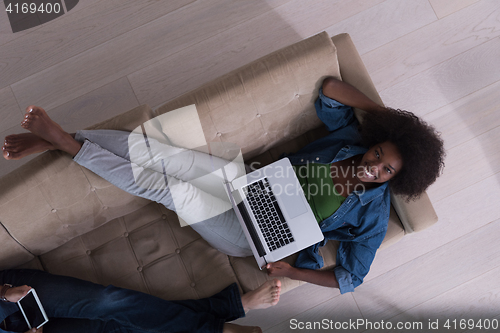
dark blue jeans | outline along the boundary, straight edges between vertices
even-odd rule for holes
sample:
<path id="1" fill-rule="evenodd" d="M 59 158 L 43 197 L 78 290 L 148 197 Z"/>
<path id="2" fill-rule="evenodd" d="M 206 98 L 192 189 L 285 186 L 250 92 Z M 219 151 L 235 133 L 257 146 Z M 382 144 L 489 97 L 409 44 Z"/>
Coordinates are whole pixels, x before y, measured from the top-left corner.
<path id="1" fill-rule="evenodd" d="M 44 327 L 44 333 L 82 333 L 149 332 L 221 332 L 225 322 L 236 319 L 245 315 L 237 285 L 233 284 L 214 296 L 200 300 L 168 301 L 143 293 L 111 286 L 104 286 L 69 277 L 53 275 L 42 271 L 32 270 L 8 270 L 0 272 L 0 284 L 9 283 L 15 286 L 28 285 L 35 289 L 46 311 L 49 321 Z M 23 332 L 29 330 L 19 311 L 7 317 L 8 331 Z M 9 303 L 0 302 L 0 308 L 7 307 Z M 9 310 L 1 309 L 2 313 L 6 314 Z"/>

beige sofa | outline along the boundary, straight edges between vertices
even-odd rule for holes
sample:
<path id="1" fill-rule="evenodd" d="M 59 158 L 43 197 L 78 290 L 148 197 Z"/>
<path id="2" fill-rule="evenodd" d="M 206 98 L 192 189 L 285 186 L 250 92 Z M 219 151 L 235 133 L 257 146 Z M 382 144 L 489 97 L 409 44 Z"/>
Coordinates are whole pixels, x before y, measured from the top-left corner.
<path id="1" fill-rule="evenodd" d="M 73 162 L 69 156 L 59 152 L 46 152 L 0 180 L 0 240 L 2 247 L 0 254 L 0 269 L 26 267 L 42 269 L 52 273 L 68 275 L 103 284 L 112 284 L 145 292 L 167 299 L 199 298 L 211 295 L 233 282 L 238 282 L 244 291 L 253 289 L 268 278 L 265 272 L 259 270 L 253 258 L 231 258 L 213 249 L 189 227 L 181 227 L 175 214 L 156 203 L 129 195 Z M 141 124 L 161 114 L 191 104 L 196 104 L 207 142 L 231 142 L 241 147 L 246 162 L 258 161 L 265 164 L 277 159 L 282 152 L 292 152 L 327 133 L 315 113 L 313 104 L 322 80 L 327 76 L 337 76 L 355 86 L 377 102 L 381 101 L 349 36 L 345 34 L 330 37 L 324 32 L 262 58 L 170 102 L 153 111 L 146 104 L 92 127 L 132 130 Z M 387 235 L 382 246 L 387 246 L 399 240 L 406 234 L 424 229 L 438 220 L 427 196 L 423 195 L 420 200 L 410 203 L 394 198 Z M 335 265 L 336 242 L 331 241 L 321 250 L 327 270 Z M 283 293 L 299 285 L 298 281 L 283 279 Z M 286 259 L 293 262 L 294 256 Z"/>

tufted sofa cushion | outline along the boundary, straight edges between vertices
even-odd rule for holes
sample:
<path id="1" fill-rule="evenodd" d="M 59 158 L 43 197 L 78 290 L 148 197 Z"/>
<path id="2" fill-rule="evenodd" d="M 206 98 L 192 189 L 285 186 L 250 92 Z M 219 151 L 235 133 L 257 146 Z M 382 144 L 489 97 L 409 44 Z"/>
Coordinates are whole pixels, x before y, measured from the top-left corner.
<path id="1" fill-rule="evenodd" d="M 219 291 L 225 286 L 237 281 L 236 277 L 227 256 L 209 246 L 199 235 L 190 228 L 181 228 L 175 213 L 154 202 L 134 212 L 115 219 L 90 232 L 77 237 L 58 248 L 40 256 L 40 261 L 47 271 L 57 274 L 70 275 L 106 285 L 111 284 L 152 294 L 166 299 L 175 300 L 207 297 Z"/>

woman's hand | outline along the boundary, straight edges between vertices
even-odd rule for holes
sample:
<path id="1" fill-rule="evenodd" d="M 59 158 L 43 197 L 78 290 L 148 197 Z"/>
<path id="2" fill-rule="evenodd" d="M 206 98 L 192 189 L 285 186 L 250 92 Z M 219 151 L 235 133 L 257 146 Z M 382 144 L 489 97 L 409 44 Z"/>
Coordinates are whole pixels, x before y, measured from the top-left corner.
<path id="1" fill-rule="evenodd" d="M 40 329 L 33 328 L 30 330 L 24 333 L 43 333 L 43 327 L 38 328 Z"/>
<path id="2" fill-rule="evenodd" d="M 25 285 L 17 287 L 13 287 L 7 290 L 5 295 L 6 299 L 10 302 L 14 302 L 14 303 L 18 301 L 27 294 L 31 287 L 26 285 Z"/>
<path id="3" fill-rule="evenodd" d="M 280 262 L 268 263 L 266 266 L 267 272 L 268 270 L 268 275 L 272 277 L 288 277 L 290 278 L 294 270 L 292 266 L 285 262 L 279 261 Z"/>

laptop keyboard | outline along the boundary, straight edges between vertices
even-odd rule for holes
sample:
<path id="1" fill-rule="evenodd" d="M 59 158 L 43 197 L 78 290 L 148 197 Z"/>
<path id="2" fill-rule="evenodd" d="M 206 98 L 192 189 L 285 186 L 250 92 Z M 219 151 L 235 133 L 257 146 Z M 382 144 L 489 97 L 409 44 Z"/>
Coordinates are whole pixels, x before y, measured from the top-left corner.
<path id="1" fill-rule="evenodd" d="M 273 193 L 267 178 L 265 178 L 242 188 L 245 192 L 247 200 L 255 217 L 270 251 L 273 251 L 294 241 L 292 234 Z"/>

